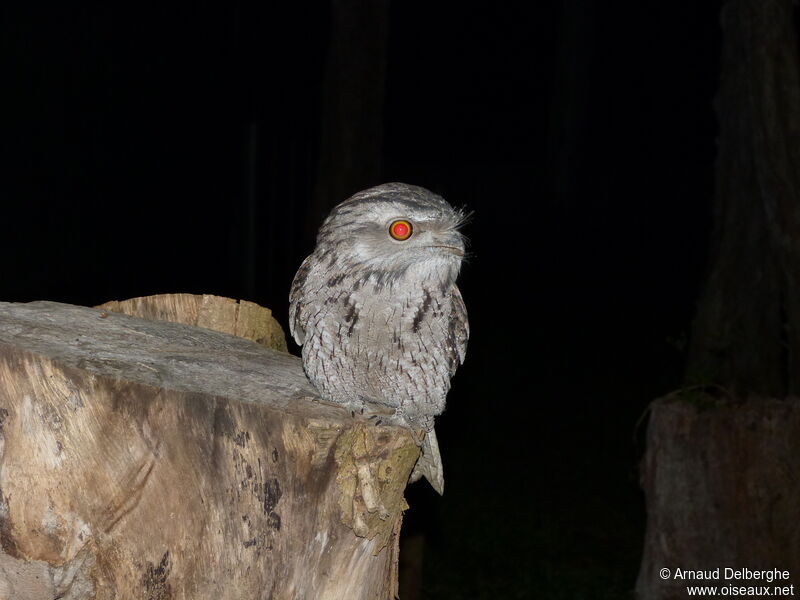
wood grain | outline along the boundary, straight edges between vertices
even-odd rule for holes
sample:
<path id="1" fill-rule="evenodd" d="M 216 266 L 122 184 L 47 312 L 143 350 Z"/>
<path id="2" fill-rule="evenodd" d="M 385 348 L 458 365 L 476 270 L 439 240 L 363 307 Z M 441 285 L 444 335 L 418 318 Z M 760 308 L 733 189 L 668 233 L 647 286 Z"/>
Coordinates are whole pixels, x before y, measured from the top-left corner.
<path id="1" fill-rule="evenodd" d="M 141 319 L 104 310 L 46 302 L 0 306 L 0 598 L 34 598 L 263 599 L 392 598 L 396 593 L 398 535 L 404 502 L 402 493 L 419 452 L 407 429 L 360 423 L 339 407 L 320 402 L 305 378 L 299 359 L 241 338 L 184 324 Z"/>

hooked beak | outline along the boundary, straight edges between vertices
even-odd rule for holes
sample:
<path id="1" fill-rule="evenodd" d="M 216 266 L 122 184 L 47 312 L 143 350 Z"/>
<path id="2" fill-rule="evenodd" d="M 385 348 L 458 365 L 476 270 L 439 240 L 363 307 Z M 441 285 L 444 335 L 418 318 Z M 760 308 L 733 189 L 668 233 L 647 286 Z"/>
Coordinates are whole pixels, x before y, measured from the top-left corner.
<path id="1" fill-rule="evenodd" d="M 437 240 L 442 242 L 440 243 L 433 244 L 429 247 L 443 250 L 455 256 L 462 258 L 465 256 L 464 244 L 462 236 L 456 232 L 453 232 L 446 236 L 442 236 L 441 240 Z"/>
<path id="2" fill-rule="evenodd" d="M 452 254 L 459 257 L 464 257 L 465 253 L 463 248 L 454 246 L 446 245 L 433 245 L 428 247 L 434 248 L 443 249 Z"/>

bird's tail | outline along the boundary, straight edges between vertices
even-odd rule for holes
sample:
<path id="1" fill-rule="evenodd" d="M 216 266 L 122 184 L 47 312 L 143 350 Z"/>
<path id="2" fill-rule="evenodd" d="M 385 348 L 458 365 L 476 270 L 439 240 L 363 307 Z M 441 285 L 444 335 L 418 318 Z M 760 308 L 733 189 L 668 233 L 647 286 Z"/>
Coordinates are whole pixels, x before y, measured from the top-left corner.
<path id="1" fill-rule="evenodd" d="M 444 485 L 443 466 L 436 434 L 433 428 L 425 436 L 421 445 L 421 455 L 412 472 L 410 479 L 412 483 L 424 476 L 439 495 L 443 495 Z"/>

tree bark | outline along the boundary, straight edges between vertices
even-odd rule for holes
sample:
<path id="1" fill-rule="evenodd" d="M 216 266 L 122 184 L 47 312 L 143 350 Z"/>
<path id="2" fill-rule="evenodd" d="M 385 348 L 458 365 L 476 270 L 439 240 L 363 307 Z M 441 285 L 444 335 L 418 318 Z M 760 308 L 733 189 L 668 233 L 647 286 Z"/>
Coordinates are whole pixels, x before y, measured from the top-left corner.
<path id="1" fill-rule="evenodd" d="M 704 581 L 676 579 L 674 568 L 697 570 L 723 568 L 782 569 L 796 577 L 800 570 L 800 491 L 796 477 L 800 452 L 800 403 L 795 396 L 800 388 L 800 90 L 798 50 L 791 0 L 728 0 L 722 7 L 723 48 L 721 85 L 716 105 L 720 128 L 716 174 L 715 227 L 711 248 L 711 267 L 692 332 L 688 358 L 687 389 L 651 404 L 646 455 L 641 469 L 648 516 L 643 558 L 637 585 L 637 596 L 649 599 L 686 598 L 686 585 L 704 585 Z M 665 568 L 673 571 L 665 580 L 659 570 Z M 749 585 L 741 581 L 727 581 L 732 585 Z"/>
<path id="2" fill-rule="evenodd" d="M 145 320 L 103 310 L 45 302 L 27 304 L 0 304 L 0 597 L 17 600 L 143 598 L 160 600 L 195 599 L 388 599 L 397 594 L 397 547 L 405 486 L 419 451 L 409 431 L 399 427 L 378 427 L 353 420 L 348 412 L 317 399 L 297 358 L 236 337 L 184 324 Z"/>
<path id="3" fill-rule="evenodd" d="M 791 0 L 729 0 L 722 9 L 723 42 L 721 83 L 716 105 L 720 130 L 716 172 L 715 227 L 711 249 L 711 268 L 692 333 L 688 365 L 689 380 L 700 383 L 717 383 L 742 396 L 752 393 L 779 397 L 800 392 L 800 91 L 798 50 Z"/>
<path id="4" fill-rule="evenodd" d="M 800 404 L 794 399 L 754 399 L 742 404 L 731 404 L 728 398 L 691 391 L 677 393 L 653 402 L 647 436 L 647 450 L 642 467 L 642 484 L 647 500 L 648 516 L 643 559 L 636 587 L 637 597 L 651 599 L 686 599 L 688 585 L 768 585 L 765 581 L 705 581 L 676 577 L 676 569 L 709 570 L 725 567 L 788 571 L 793 579 L 773 582 L 778 586 L 800 585 L 797 575 L 800 571 L 800 482 L 796 475 L 800 470 Z M 664 579 L 659 571 L 670 568 L 670 575 Z"/>

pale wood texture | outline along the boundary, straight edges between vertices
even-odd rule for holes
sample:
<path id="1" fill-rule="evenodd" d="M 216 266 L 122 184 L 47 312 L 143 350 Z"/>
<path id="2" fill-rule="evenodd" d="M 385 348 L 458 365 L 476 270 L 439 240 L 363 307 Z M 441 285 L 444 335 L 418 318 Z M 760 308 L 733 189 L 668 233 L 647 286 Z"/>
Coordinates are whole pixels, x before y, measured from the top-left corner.
<path id="1" fill-rule="evenodd" d="M 800 477 L 800 399 L 753 399 L 739 403 L 700 391 L 689 391 L 671 395 L 651 403 L 647 439 L 647 451 L 642 464 L 642 482 L 647 502 L 648 517 L 643 558 L 636 588 L 638 598 L 657 600 L 686 598 L 686 585 L 705 585 L 700 581 L 662 579 L 658 572 L 663 568 L 705 570 L 727 567 L 788 570 L 793 581 L 776 583 L 782 585 L 797 584 L 800 571 Z M 761 585 L 764 581 L 747 583 L 727 581 L 735 585 Z"/>
<path id="2" fill-rule="evenodd" d="M 355 421 L 348 412 L 318 400 L 303 374 L 300 359 L 233 336 L 182 324 L 146 320 L 112 312 L 47 302 L 0 305 L 0 600 L 145 598 L 149 600 L 302 599 L 388 599 L 396 595 L 397 543 L 404 501 L 402 493 L 419 452 L 409 430 Z"/>
<path id="3" fill-rule="evenodd" d="M 269 309 L 252 302 L 211 295 L 175 294 L 163 294 L 136 298 L 121 301 L 110 301 L 96 307 L 98 308 L 152 320 L 160 320 L 188 324 L 226 333 L 254 341 L 267 347 L 286 352 L 287 346 L 284 333 Z"/>

